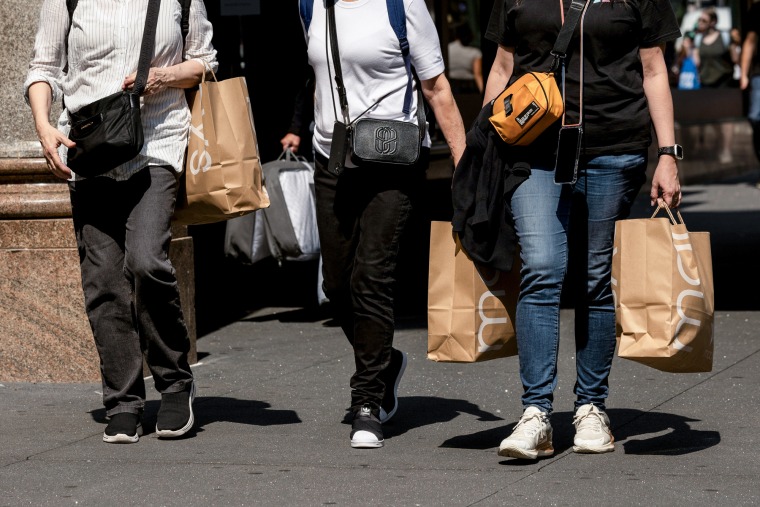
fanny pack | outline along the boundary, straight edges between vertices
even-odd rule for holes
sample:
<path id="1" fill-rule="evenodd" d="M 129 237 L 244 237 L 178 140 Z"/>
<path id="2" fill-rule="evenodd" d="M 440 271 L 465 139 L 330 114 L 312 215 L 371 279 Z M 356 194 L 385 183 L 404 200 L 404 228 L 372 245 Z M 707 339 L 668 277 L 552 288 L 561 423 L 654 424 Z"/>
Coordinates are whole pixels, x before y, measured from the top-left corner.
<path id="1" fill-rule="evenodd" d="M 562 96 L 556 81 L 554 72 L 527 72 L 509 86 L 493 101 L 492 114 L 489 119 L 499 136 L 508 144 L 522 146 L 528 145 L 546 129 L 560 118 L 564 111 Z"/>

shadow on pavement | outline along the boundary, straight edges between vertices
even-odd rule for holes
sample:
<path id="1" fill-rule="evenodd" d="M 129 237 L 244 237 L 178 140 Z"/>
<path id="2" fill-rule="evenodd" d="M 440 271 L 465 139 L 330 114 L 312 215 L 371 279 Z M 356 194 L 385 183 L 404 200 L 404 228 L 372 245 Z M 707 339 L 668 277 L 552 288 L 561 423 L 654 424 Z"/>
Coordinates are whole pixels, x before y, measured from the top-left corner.
<path id="1" fill-rule="evenodd" d="M 271 404 L 254 400 L 244 400 L 226 397 L 203 396 L 197 398 L 193 405 L 195 420 L 194 428 L 184 437 L 188 438 L 203 431 L 206 425 L 217 422 L 228 422 L 260 426 L 268 426 L 298 424 L 302 422 L 294 410 L 270 410 Z M 159 400 L 146 401 L 142 422 L 144 435 L 149 435 L 155 431 L 156 417 L 160 404 Z M 104 424 L 107 422 L 105 409 L 98 409 L 89 413 L 94 421 Z"/>
<path id="2" fill-rule="evenodd" d="M 412 429 L 429 425 L 451 421 L 459 415 L 464 413 L 476 416 L 479 421 L 497 421 L 503 419 L 489 412 L 483 411 L 475 404 L 466 400 L 444 398 L 428 396 L 410 396 L 399 398 L 399 406 L 397 415 L 387 423 L 383 425 L 383 431 L 386 438 L 390 438 L 401 435 Z"/>
<path id="3" fill-rule="evenodd" d="M 613 425 L 613 432 L 620 451 L 620 443 L 624 453 L 638 455 L 683 455 L 701 451 L 716 445 L 722 440 L 718 431 L 704 431 L 692 429 L 689 424 L 698 420 L 674 414 L 658 412 L 648 412 L 632 409 L 609 409 L 608 413 Z M 509 435 L 516 421 L 497 428 L 493 428 L 470 434 L 453 437 L 442 443 L 440 447 L 445 447 L 481 450 L 497 447 L 502 439 Z M 571 412 L 555 412 L 552 417 L 554 453 L 559 454 L 571 448 L 574 432 Z M 502 464 L 512 464 L 527 463 L 523 460 L 506 460 Z M 501 418 L 493 418 L 481 420 L 496 420 Z"/>

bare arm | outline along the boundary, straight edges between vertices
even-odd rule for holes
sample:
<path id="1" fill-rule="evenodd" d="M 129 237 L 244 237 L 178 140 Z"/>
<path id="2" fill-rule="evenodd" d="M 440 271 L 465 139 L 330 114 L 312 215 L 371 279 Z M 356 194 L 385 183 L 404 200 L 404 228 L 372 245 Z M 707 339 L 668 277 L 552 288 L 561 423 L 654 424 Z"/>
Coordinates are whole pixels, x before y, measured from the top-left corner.
<path id="1" fill-rule="evenodd" d="M 205 71 L 204 65 L 195 60 L 187 60 L 179 64 L 170 67 L 150 68 L 144 95 L 151 95 L 169 88 L 191 88 L 200 83 Z M 122 89 L 126 90 L 133 88 L 136 77 L 136 72 L 126 77 L 122 85 Z"/>
<path id="2" fill-rule="evenodd" d="M 473 64 L 472 68 L 474 79 L 478 90 L 482 95 L 484 88 L 483 82 L 482 67 L 482 56 L 477 58 L 473 59 Z"/>
<path id="3" fill-rule="evenodd" d="M 76 145 L 49 123 L 52 100 L 52 91 L 50 85 L 42 80 L 29 85 L 28 95 L 36 130 L 48 168 L 54 175 L 62 179 L 68 179 L 72 176 L 70 169 L 63 164 L 58 154 L 58 147 L 62 144 L 70 148 Z"/>
<path id="4" fill-rule="evenodd" d="M 753 31 L 748 32 L 742 47 L 741 54 L 741 70 L 740 85 L 741 89 L 746 89 L 749 84 L 749 74 L 752 60 L 756 49 L 757 39 L 757 33 Z"/>
<path id="5" fill-rule="evenodd" d="M 673 105 L 663 53 L 664 45 L 651 48 L 640 48 L 640 55 L 643 67 L 643 85 L 656 135 L 659 146 L 672 146 L 675 142 Z M 676 207 L 680 204 L 681 194 L 677 163 L 674 157 L 668 155 L 664 155 L 659 158 L 652 181 L 652 187 L 650 193 L 651 204 L 653 205 L 661 199 L 669 206 Z"/>
<path id="6" fill-rule="evenodd" d="M 498 96 L 505 88 L 512 74 L 514 65 L 514 48 L 509 48 L 499 45 L 488 78 L 485 88 L 483 107 Z"/>
<path id="7" fill-rule="evenodd" d="M 442 73 L 433 78 L 422 81 L 422 91 L 425 98 L 432 109 L 438 124 L 448 144 L 455 166 L 457 165 L 464 151 L 465 145 L 465 132 L 462 117 L 453 96 L 449 82 Z M 417 107 L 424 107 L 421 103 Z"/>

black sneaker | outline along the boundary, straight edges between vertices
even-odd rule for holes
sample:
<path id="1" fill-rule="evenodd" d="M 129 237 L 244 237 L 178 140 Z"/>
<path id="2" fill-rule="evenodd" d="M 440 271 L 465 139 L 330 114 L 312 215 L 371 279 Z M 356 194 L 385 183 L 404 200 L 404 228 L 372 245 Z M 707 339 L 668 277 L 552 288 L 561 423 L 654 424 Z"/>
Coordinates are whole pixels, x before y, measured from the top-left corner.
<path id="1" fill-rule="evenodd" d="M 385 381 L 385 394 L 381 403 L 379 417 L 381 423 L 385 423 L 395 415 L 398 407 L 398 387 L 407 365 L 407 354 L 397 349 L 393 348 L 391 351 L 391 359 L 387 368 L 383 373 L 383 377 Z"/>
<path id="2" fill-rule="evenodd" d="M 103 435 L 103 441 L 109 443 L 122 443 L 126 444 L 139 442 L 139 438 L 142 434 L 142 428 L 139 414 L 129 413 L 119 413 L 111 417 Z"/>
<path id="3" fill-rule="evenodd" d="M 356 412 L 352 423 L 351 440 L 351 447 L 356 448 L 378 448 L 383 446 L 384 441 L 381 423 L 379 419 L 372 413 L 370 406 L 365 404 Z"/>
<path id="4" fill-rule="evenodd" d="M 190 391 L 185 391 L 174 393 L 166 393 L 162 394 L 162 399 L 160 408 L 157 416 L 156 433 L 159 438 L 176 438 L 181 436 L 188 432 L 192 427 L 194 423 L 194 416 L 192 406 L 196 392 L 196 387 L 193 381 Z"/>

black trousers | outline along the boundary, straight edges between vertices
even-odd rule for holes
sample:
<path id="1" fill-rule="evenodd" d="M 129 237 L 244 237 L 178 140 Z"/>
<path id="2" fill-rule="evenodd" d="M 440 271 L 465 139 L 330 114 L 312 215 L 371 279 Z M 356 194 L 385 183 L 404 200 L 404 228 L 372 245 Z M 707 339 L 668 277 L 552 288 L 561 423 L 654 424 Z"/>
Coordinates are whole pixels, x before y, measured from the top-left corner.
<path id="1" fill-rule="evenodd" d="M 327 171 L 327 159 L 319 154 L 315 157 L 315 182 L 317 219 L 323 263 L 324 289 L 339 322 L 354 351 L 356 370 L 351 379 L 351 408 L 356 409 L 367 403 L 378 410 L 386 389 L 381 374 L 389 364 L 394 332 L 394 293 L 397 283 L 397 262 L 413 210 L 423 186 L 429 158 L 429 149 L 423 149 L 416 167 L 346 168 L 339 177 Z"/>
<path id="2" fill-rule="evenodd" d="M 174 208 L 178 183 L 177 176 L 171 167 L 151 166 L 143 169 L 126 181 L 116 181 L 105 176 L 69 182 L 74 225 L 79 253 L 86 312 L 93 332 L 100 361 L 103 390 L 103 402 L 110 417 L 120 412 L 141 413 L 145 402 L 145 387 L 143 379 L 143 353 L 153 376 L 156 388 L 161 393 L 179 392 L 190 389 L 192 374 L 187 359 L 190 343 L 181 308 L 176 277 L 168 256 L 171 238 L 170 223 Z"/>

